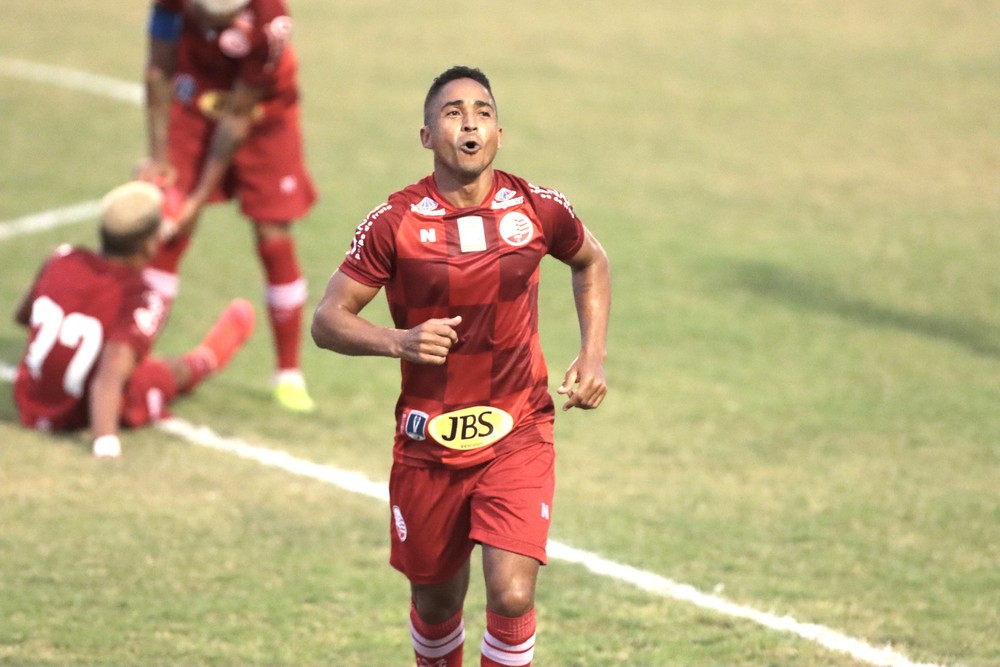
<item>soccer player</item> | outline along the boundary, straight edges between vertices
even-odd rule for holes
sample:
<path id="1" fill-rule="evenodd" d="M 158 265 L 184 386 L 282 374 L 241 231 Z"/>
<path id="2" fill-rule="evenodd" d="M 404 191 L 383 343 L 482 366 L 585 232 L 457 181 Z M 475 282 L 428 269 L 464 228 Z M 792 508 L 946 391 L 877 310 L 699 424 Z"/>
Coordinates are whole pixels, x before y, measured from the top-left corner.
<path id="1" fill-rule="evenodd" d="M 537 302 L 540 260 L 549 254 L 569 265 L 581 337 L 579 351 L 557 391 L 568 397 L 561 409 L 599 407 L 607 392 L 604 369 L 611 289 L 608 256 L 562 194 L 492 167 L 503 136 L 489 79 L 478 69 L 456 66 L 436 77 L 426 96 L 420 143 L 433 153 L 433 174 L 391 195 L 357 229 L 349 251 L 329 281 L 312 321 L 312 335 L 318 346 L 348 355 L 379 355 L 401 359 L 402 386 L 395 412 L 396 427 L 390 483 L 391 564 L 409 579 L 411 591 L 410 629 L 417 665 L 461 665 L 464 641 L 463 604 L 470 580 L 470 553 L 481 544 L 487 606 L 481 665 L 530 666 L 535 642 L 535 588 L 539 566 L 546 563 L 546 545 L 554 491 L 553 405 L 539 339 Z M 380 327 L 358 315 L 384 287 L 395 327 Z"/>
<path id="2" fill-rule="evenodd" d="M 177 396 L 191 391 L 202 381 L 225 366 L 250 335 L 254 324 L 254 307 L 244 299 L 233 300 L 197 347 L 180 357 L 161 359 L 149 355 L 166 313 L 161 297 L 144 283 L 141 272 L 159 248 L 163 197 L 159 188 L 145 182 L 133 181 L 112 190 L 102 200 L 100 226 L 101 252 L 61 245 L 46 261 L 15 312 L 15 320 L 29 329 L 28 345 L 20 363 L 14 385 L 14 399 L 23 425 L 47 431 L 92 428 L 94 456 L 113 459 L 121 455 L 121 445 L 117 435 L 119 426 L 138 427 L 166 415 L 166 406 Z"/>
<path id="3" fill-rule="evenodd" d="M 253 222 L 256 250 L 264 271 L 266 304 L 276 353 L 276 368 L 273 378 L 275 400 L 288 411 L 309 412 L 316 407 L 307 390 L 300 368 L 303 310 L 308 291 L 291 231 L 292 222 L 306 215 L 316 199 L 315 187 L 304 163 L 296 57 L 289 42 L 292 23 L 285 0 L 153 0 L 149 25 L 149 49 L 145 76 L 149 155 L 140 163 L 136 176 L 183 193 L 172 236 L 146 271 L 147 281 L 171 303 L 179 289 L 179 266 L 204 205 L 237 198 L 243 214 Z"/>

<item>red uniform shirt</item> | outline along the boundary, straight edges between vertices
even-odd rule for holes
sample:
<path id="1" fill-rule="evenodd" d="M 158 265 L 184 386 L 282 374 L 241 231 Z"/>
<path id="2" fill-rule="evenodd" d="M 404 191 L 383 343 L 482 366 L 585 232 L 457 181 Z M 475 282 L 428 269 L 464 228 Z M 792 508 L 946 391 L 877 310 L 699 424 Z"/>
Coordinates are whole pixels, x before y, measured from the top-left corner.
<path id="1" fill-rule="evenodd" d="M 231 169 L 208 198 L 212 203 L 238 197 L 243 214 L 254 220 L 291 221 L 305 216 L 316 199 L 316 190 L 306 167 L 302 143 L 296 57 L 289 41 L 293 27 L 285 0 L 252 0 L 224 29 L 205 31 L 185 10 L 190 0 L 154 0 L 150 29 L 151 37 L 176 42 L 176 57 L 168 137 L 168 158 L 176 170 L 176 186 L 189 192 L 198 181 L 219 113 L 237 80 L 262 89 L 262 98 L 253 112 L 254 124 L 250 133 L 233 157 Z"/>
<path id="2" fill-rule="evenodd" d="M 195 104 L 209 115 L 211 109 L 218 101 L 217 95 L 230 90 L 238 78 L 250 85 L 264 88 L 265 110 L 273 103 L 281 107 L 287 107 L 298 100 L 297 65 L 295 55 L 290 43 L 292 23 L 285 0 L 251 0 L 227 28 L 205 32 L 184 10 L 189 0 L 155 0 L 154 5 L 164 11 L 184 15 L 177 50 L 175 92 L 177 99 L 184 105 Z"/>
<path id="3" fill-rule="evenodd" d="M 48 429 L 82 428 L 89 422 L 87 398 L 90 381 L 100 354 L 107 342 L 118 341 L 130 345 L 139 360 L 148 354 L 162 323 L 165 312 L 161 298 L 145 286 L 140 272 L 122 263 L 109 260 L 89 250 L 62 246 L 43 266 L 17 319 L 30 328 L 29 344 L 19 366 L 14 391 L 22 422 L 27 426 Z"/>
<path id="4" fill-rule="evenodd" d="M 406 330 L 432 318 L 462 316 L 458 341 L 452 348 L 445 364 L 438 366 L 402 362 L 402 391 L 396 408 L 397 430 L 393 455 L 397 461 L 419 465 L 434 461 L 459 468 L 487 460 L 502 451 L 540 441 L 552 442 L 554 407 L 547 385 L 547 371 L 539 339 L 537 303 L 540 260 L 547 254 L 566 260 L 577 252 L 584 241 L 584 227 L 561 192 L 534 186 L 515 176 L 495 170 L 493 192 L 478 208 L 454 209 L 436 189 L 432 175 L 392 195 L 387 202 L 374 210 L 357 230 L 352 246 L 339 269 L 364 285 L 384 287 L 394 325 Z"/>

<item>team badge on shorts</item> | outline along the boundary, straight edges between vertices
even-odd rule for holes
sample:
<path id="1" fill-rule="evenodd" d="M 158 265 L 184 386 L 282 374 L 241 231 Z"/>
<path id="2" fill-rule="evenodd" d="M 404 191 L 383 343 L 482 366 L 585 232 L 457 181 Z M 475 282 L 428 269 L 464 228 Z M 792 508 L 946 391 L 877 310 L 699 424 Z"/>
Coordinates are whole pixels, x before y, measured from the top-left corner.
<path id="1" fill-rule="evenodd" d="M 400 542 L 405 542 L 408 534 L 406 524 L 398 505 L 392 505 L 392 512 L 395 528 Z"/>

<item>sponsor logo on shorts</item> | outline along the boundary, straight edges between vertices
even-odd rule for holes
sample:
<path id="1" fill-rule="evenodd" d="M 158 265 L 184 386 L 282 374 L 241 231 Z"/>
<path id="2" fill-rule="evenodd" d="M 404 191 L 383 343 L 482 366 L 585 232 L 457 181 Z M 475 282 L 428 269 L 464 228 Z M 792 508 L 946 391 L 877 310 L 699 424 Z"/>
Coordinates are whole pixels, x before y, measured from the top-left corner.
<path id="1" fill-rule="evenodd" d="M 534 227 L 530 219 L 522 213 L 518 212 L 508 212 L 501 220 L 499 226 L 499 234 L 508 244 L 515 247 L 524 245 L 532 239 L 534 234 Z"/>
<path id="2" fill-rule="evenodd" d="M 513 419 L 510 414 L 499 408 L 488 406 L 473 406 L 434 417 L 427 426 L 427 431 L 435 442 L 451 449 L 460 450 L 472 450 L 493 444 L 509 433 L 513 427 Z"/>
<path id="3" fill-rule="evenodd" d="M 405 542 L 408 534 L 406 524 L 401 511 L 398 505 L 393 505 L 391 509 L 396 530 L 400 542 Z"/>
<path id="4" fill-rule="evenodd" d="M 209 90 L 199 95 L 196 102 L 198 110 L 207 118 L 211 120 L 218 120 L 221 116 L 224 109 L 231 94 L 229 91 L 219 90 Z M 264 118 L 265 112 L 264 107 L 262 103 L 258 103 L 251 109 L 251 117 L 254 122 L 257 122 Z"/>

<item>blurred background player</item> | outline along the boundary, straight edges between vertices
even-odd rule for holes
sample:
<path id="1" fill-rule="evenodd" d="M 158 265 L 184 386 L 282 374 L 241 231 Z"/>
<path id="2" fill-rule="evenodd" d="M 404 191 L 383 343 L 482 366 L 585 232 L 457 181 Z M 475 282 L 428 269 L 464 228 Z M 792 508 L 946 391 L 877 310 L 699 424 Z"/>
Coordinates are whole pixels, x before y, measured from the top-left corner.
<path id="1" fill-rule="evenodd" d="M 251 334 L 254 324 L 254 307 L 244 299 L 233 300 L 198 346 L 181 357 L 160 359 L 149 355 L 166 313 L 161 296 L 146 285 L 141 272 L 160 247 L 162 192 L 150 183 L 134 181 L 114 189 L 102 199 L 100 222 L 100 252 L 63 245 L 46 260 L 15 313 L 15 319 L 30 330 L 26 351 L 20 363 L 14 386 L 14 399 L 23 425 L 47 431 L 92 428 L 94 455 L 111 458 L 121 455 L 118 426 L 137 427 L 166 415 L 166 406 L 177 396 L 193 390 L 205 378 L 224 367 Z"/>
<path id="2" fill-rule="evenodd" d="M 179 266 L 202 208 L 209 203 L 238 199 L 242 213 L 254 222 L 256 249 L 264 270 L 266 303 L 276 354 L 276 370 L 273 378 L 275 398 L 287 410 L 307 413 L 315 408 L 300 370 L 302 323 L 307 287 L 296 253 L 290 225 L 307 214 L 317 196 L 305 163 L 301 136 L 297 60 L 288 41 L 292 25 L 285 0 L 153 0 L 149 25 L 149 44 L 145 78 L 148 134 L 148 156 L 138 165 L 137 176 L 183 194 L 169 238 L 146 271 L 146 280 L 164 296 L 168 307 L 179 291 Z"/>

